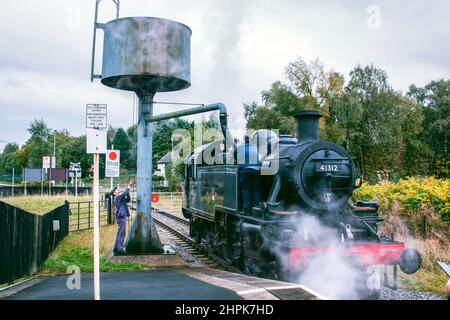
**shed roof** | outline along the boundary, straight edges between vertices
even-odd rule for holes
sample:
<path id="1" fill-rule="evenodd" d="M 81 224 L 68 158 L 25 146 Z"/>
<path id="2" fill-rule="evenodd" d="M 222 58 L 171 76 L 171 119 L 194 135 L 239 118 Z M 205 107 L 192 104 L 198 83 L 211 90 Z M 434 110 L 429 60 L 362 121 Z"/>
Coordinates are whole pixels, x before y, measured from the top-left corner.
<path id="1" fill-rule="evenodd" d="M 172 160 L 172 151 L 170 151 L 162 157 L 157 163 L 158 164 L 166 164 L 171 162 Z"/>

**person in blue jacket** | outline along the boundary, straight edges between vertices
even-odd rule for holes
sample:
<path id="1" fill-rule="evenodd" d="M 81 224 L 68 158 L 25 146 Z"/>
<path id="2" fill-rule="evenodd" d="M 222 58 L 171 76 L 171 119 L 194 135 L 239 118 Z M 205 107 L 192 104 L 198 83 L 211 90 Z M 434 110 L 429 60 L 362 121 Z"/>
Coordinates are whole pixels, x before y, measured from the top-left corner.
<path id="1" fill-rule="evenodd" d="M 114 197 L 113 200 L 115 204 L 116 208 L 116 219 L 118 226 L 118 230 L 114 247 L 114 255 L 122 255 L 127 254 L 123 246 L 126 233 L 127 218 L 130 216 L 129 209 L 126 202 L 130 202 L 130 198 L 129 191 L 132 185 L 131 180 L 128 185 L 122 194 L 118 188 L 115 188 L 112 193 Z"/>
<path id="2" fill-rule="evenodd" d="M 261 164 L 259 158 L 257 146 L 250 143 L 248 135 L 243 138 L 245 143 L 237 148 L 237 152 L 239 168 L 239 183 L 243 201 L 243 209 L 245 213 L 250 214 L 253 206 L 260 206 L 261 195 L 260 170 Z"/>

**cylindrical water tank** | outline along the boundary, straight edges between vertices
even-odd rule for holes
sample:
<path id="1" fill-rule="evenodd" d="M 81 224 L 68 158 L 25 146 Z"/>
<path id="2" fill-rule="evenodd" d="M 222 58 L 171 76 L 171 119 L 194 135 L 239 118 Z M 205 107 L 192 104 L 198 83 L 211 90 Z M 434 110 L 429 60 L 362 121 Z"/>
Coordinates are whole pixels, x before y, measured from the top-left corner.
<path id="1" fill-rule="evenodd" d="M 119 89 L 140 92 L 164 92 L 180 90 L 190 86 L 190 38 L 192 33 L 189 27 L 178 22 L 165 19 L 150 17 L 131 17 L 112 20 L 104 25 L 104 41 L 102 71 L 102 77 L 101 82 L 105 85 Z"/>

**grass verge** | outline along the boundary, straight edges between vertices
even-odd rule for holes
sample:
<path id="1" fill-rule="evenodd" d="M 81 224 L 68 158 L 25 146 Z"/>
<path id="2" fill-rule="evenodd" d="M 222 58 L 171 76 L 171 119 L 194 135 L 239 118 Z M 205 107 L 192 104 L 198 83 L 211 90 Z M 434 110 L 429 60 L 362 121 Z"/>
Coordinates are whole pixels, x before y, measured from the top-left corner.
<path id="1" fill-rule="evenodd" d="M 59 244 L 57 248 L 44 263 L 41 269 L 41 273 L 66 273 L 69 266 L 76 266 L 80 268 L 81 272 L 93 272 L 93 230 L 86 230 L 70 234 Z M 115 264 L 105 258 L 108 252 L 112 250 L 114 244 L 117 226 L 112 225 L 110 226 L 101 227 L 100 234 L 100 272 L 110 272 L 136 270 L 148 270 L 147 266 L 137 263 L 119 264 Z"/>
<path id="2" fill-rule="evenodd" d="M 41 215 L 45 214 L 58 207 L 64 204 L 66 200 L 70 202 L 85 201 L 89 201 L 93 198 L 88 196 L 79 197 L 63 195 L 59 195 L 57 196 L 24 196 L 4 198 L 0 200 L 4 202 L 19 208 L 28 212 L 36 214 Z"/>

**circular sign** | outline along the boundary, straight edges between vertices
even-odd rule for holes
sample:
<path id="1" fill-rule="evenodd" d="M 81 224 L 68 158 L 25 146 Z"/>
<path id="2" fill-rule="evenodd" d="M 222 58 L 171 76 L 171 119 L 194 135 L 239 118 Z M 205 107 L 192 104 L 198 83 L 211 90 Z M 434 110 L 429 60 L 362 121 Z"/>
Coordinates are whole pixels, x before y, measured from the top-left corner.
<path id="1" fill-rule="evenodd" d="M 159 195 L 157 194 L 152 194 L 151 198 L 151 202 L 153 203 L 157 203 L 159 200 Z"/>
<path id="2" fill-rule="evenodd" d="M 110 152 L 109 155 L 109 159 L 113 161 L 117 159 L 117 153 L 115 152 Z"/>

